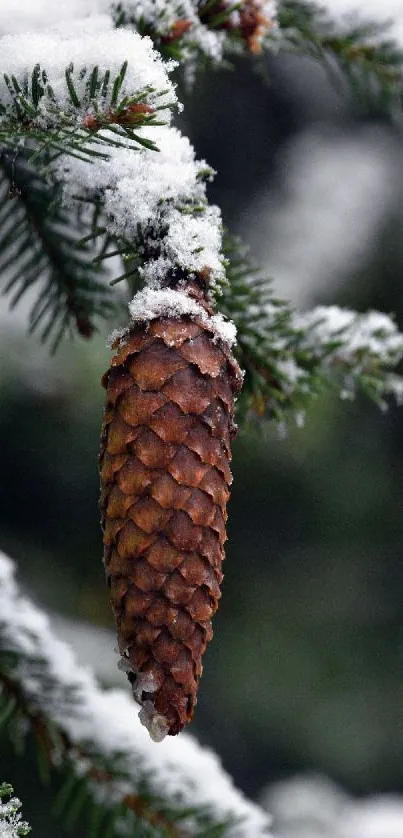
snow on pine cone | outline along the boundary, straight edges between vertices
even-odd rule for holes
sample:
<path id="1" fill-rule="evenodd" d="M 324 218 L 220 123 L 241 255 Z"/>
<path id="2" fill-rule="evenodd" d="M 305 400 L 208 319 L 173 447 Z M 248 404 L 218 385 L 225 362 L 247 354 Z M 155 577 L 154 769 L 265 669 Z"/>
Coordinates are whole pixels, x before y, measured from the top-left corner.
<path id="1" fill-rule="evenodd" d="M 141 706 L 140 718 L 156 741 L 179 732 L 192 718 L 202 669 L 201 658 L 212 635 L 211 619 L 218 607 L 226 531 L 226 506 L 229 495 L 231 442 L 236 430 L 233 420 L 235 396 L 241 388 L 242 374 L 227 345 L 215 328 L 217 319 L 205 303 L 196 303 L 183 293 L 167 292 L 188 301 L 179 316 L 157 316 L 135 322 L 112 347 L 118 349 L 103 380 L 107 392 L 100 461 L 102 523 L 105 549 L 104 560 L 117 627 L 121 666 L 127 673 L 136 699 Z"/>

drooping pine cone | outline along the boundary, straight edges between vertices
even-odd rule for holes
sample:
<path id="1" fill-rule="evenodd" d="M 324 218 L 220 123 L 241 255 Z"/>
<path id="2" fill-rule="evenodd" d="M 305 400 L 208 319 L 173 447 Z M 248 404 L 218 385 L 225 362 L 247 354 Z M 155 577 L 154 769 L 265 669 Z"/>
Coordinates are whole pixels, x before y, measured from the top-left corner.
<path id="1" fill-rule="evenodd" d="M 134 697 L 141 705 L 140 718 L 156 741 L 179 732 L 193 717 L 202 665 L 201 658 L 212 635 L 211 619 L 218 606 L 224 554 L 226 506 L 229 495 L 231 444 L 236 428 L 233 421 L 234 398 L 241 388 L 242 376 L 227 344 L 215 333 L 210 309 L 204 302 L 200 316 L 158 317 L 148 322 L 135 322 L 121 342 L 103 381 L 107 391 L 101 450 L 101 505 L 105 552 L 104 560 L 117 626 L 121 663 L 132 684 Z"/>

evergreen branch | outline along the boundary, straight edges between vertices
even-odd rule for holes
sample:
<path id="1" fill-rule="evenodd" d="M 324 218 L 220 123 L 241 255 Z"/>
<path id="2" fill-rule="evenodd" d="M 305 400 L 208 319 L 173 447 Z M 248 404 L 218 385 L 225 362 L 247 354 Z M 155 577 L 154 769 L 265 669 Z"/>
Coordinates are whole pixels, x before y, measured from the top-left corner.
<path id="1" fill-rule="evenodd" d="M 144 148 L 137 153 L 127 153 L 127 149 L 114 149 L 107 160 L 96 163 L 96 179 L 88 164 L 70 159 L 53 167 L 53 176 L 63 184 L 65 197 L 68 201 L 77 200 L 85 204 L 95 202 L 101 207 L 107 236 L 113 244 L 112 252 L 104 246 L 99 257 L 102 262 L 117 251 L 124 263 L 125 271 L 113 281 L 113 285 L 123 279 L 153 285 L 178 285 L 190 275 L 199 274 L 211 290 L 225 279 L 224 257 L 221 252 L 221 217 L 218 208 L 207 204 L 206 183 L 213 174 L 203 161 L 196 160 L 194 150 L 187 139 L 169 125 L 153 129 L 159 148 L 158 155 Z"/>
<path id="2" fill-rule="evenodd" d="M 386 118 L 400 116 L 403 99 L 403 52 L 393 40 L 386 35 L 388 27 L 373 23 L 346 23 L 341 26 L 334 23 L 325 9 L 318 4 L 299 0 L 281 0 L 278 15 L 279 32 L 278 41 L 282 46 L 317 60 L 327 69 L 330 79 L 339 89 L 349 85 L 356 104 L 364 113 L 371 112 Z"/>
<path id="3" fill-rule="evenodd" d="M 138 148 L 145 145 L 138 128 L 164 124 L 169 118 L 169 112 L 176 104 L 176 94 L 160 59 L 136 33 L 108 31 L 75 39 L 73 48 L 69 33 L 38 34 L 30 40 L 26 35 L 15 36 L 12 45 L 3 38 L 2 49 L 3 72 L 0 76 L 0 143 L 16 149 L 26 140 L 33 155 L 40 156 L 44 150 L 59 155 L 63 153 L 88 159 L 105 156 L 109 147 L 120 146 Z M 149 136 L 147 146 L 155 150 L 157 146 Z M 71 54 L 75 55 L 74 64 L 71 60 Z M 125 52 L 130 57 L 124 61 Z"/>
<path id="4" fill-rule="evenodd" d="M 16 155 L 4 150 L 0 160 L 0 190 L 2 210 L 0 214 L 0 272 L 3 278 L 3 293 L 10 294 L 11 306 L 15 306 L 25 294 L 35 287 L 39 288 L 36 300 L 32 306 L 29 321 L 30 332 L 40 328 L 41 340 L 51 339 L 54 350 L 65 331 L 77 331 L 84 337 L 90 337 L 94 330 L 94 319 L 108 316 L 115 308 L 113 298 L 105 281 L 105 275 L 99 267 L 92 262 L 93 251 L 89 248 L 78 248 L 83 218 L 75 220 L 73 215 L 61 207 L 54 185 L 45 182 L 29 163 L 23 153 Z"/>
<path id="5" fill-rule="evenodd" d="M 308 313 L 295 313 L 289 304 L 275 298 L 270 281 L 250 264 L 245 249 L 235 240 L 227 239 L 225 250 L 229 260 L 228 273 L 229 284 L 224 288 L 219 307 L 236 324 L 238 346 L 235 351 L 245 374 L 244 389 L 239 401 L 240 416 L 250 413 L 283 421 L 289 413 L 299 419 L 310 401 L 330 386 L 336 389 L 342 398 L 353 398 L 360 390 L 385 409 L 385 397 L 393 394 L 400 403 L 403 393 L 403 378 L 393 373 L 403 356 L 403 336 L 389 317 L 378 312 L 363 314 L 333 307 L 320 307 Z"/>
<path id="6" fill-rule="evenodd" d="M 61 776 L 61 787 L 55 803 L 55 813 L 69 829 L 73 828 L 85 808 L 91 824 L 98 813 L 99 827 L 94 834 L 98 837 L 106 838 L 105 821 L 114 825 L 123 819 L 128 835 L 140 826 L 144 829 L 144 835 L 152 838 L 158 834 L 166 838 L 186 838 L 186 834 L 175 824 L 175 817 L 180 823 L 181 811 L 165 814 L 166 804 L 157 798 L 150 802 L 150 794 L 145 784 L 141 793 L 121 794 L 120 800 L 114 800 L 114 806 L 100 805 L 97 800 L 100 790 L 120 782 L 126 784 L 129 778 L 123 770 L 112 768 L 112 760 L 105 762 L 103 756 L 87 744 L 78 746 L 65 731 L 55 724 L 48 714 L 32 703 L 17 680 L 7 674 L 8 664 L 7 651 L 2 648 L 0 636 L 0 659 L 5 671 L 0 671 L 0 700 L 12 714 L 9 732 L 13 739 L 13 729 L 24 720 L 28 723 L 34 737 L 38 755 L 38 767 L 45 780 L 49 780 L 50 772 L 57 769 Z M 43 673 L 47 689 L 55 690 L 57 684 Z M 64 706 L 64 712 L 70 712 L 68 700 Z M 75 706 L 74 692 L 69 698 Z M 38 678 L 38 666 L 34 672 Z M 140 778 L 140 787 L 144 784 Z M 1 809 L 0 805 L 0 827 L 1 823 Z M 105 824 L 101 830 L 101 821 Z"/>
<path id="7" fill-rule="evenodd" d="M 245 54 L 259 52 L 263 40 L 276 26 L 275 3 L 268 0 L 239 0 L 238 4 L 229 0 L 175 0 L 171 3 L 144 4 L 138 0 L 120 0 L 112 5 L 114 23 L 116 27 L 134 26 L 140 34 L 151 37 L 155 47 L 165 59 L 176 59 L 182 64 L 190 62 L 202 63 L 206 60 L 215 64 L 222 62 L 226 54 L 237 53 Z"/>
<path id="8" fill-rule="evenodd" d="M 148 86 L 135 95 L 119 96 L 127 66 L 125 61 L 112 84 L 110 71 L 106 70 L 102 79 L 98 79 L 98 66 L 79 74 L 81 86 L 86 78 L 86 84 L 79 94 L 71 64 L 65 71 L 66 92 L 57 101 L 51 85 L 39 85 L 38 78 L 47 79 L 46 72 L 38 66 L 20 82 L 13 75 L 12 80 L 4 73 L 4 79 L 9 96 L 7 100 L 0 98 L 0 143 L 17 148 L 23 140 L 29 139 L 33 157 L 40 156 L 44 150 L 70 154 L 90 159 L 98 156 L 107 157 L 107 146 L 120 146 L 123 139 L 130 139 L 133 148 L 144 146 L 144 142 L 137 132 L 139 127 L 163 124 L 157 114 L 167 106 L 157 106 L 158 98 L 165 95 L 166 91 L 159 92 Z M 147 147 L 157 151 L 155 143 L 148 139 Z M 105 148 L 101 153 L 98 148 L 101 144 Z M 27 82 L 27 77 L 31 79 L 30 87 Z M 151 98 L 153 106 L 148 103 Z"/>
<path id="9" fill-rule="evenodd" d="M 21 838 L 27 835 L 31 830 L 30 825 L 25 821 L 21 821 L 21 815 L 19 811 L 22 804 L 18 798 L 12 797 L 13 789 L 11 785 L 4 783 L 0 783 L 0 835 L 6 838 Z"/>
<path id="10" fill-rule="evenodd" d="M 101 691 L 91 674 L 79 667 L 68 647 L 54 638 L 44 615 L 28 600 L 22 596 L 14 581 L 11 562 L 0 553 L 0 677 L 3 717 L 8 735 L 21 730 L 20 720 L 24 719 L 33 733 L 44 763 L 52 772 L 59 771 L 67 776 L 58 800 L 59 814 L 72 826 L 85 809 L 89 816 L 89 826 L 94 836 L 105 836 L 109 830 L 141 835 L 145 838 L 225 838 L 257 838 L 268 834 L 267 816 L 255 805 L 246 801 L 236 791 L 211 752 L 204 751 L 188 734 L 156 746 L 135 717 L 134 708 L 128 696 L 122 691 Z"/>

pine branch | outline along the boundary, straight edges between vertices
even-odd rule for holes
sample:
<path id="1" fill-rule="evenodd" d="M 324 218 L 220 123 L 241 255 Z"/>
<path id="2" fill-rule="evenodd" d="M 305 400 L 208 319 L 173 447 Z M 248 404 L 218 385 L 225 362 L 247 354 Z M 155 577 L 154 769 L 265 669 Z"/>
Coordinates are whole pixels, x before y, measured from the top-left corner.
<path id="1" fill-rule="evenodd" d="M 22 152 L 17 155 L 4 151 L 0 158 L 1 179 L 0 184 L 1 205 L 0 220 L 0 273 L 3 278 L 3 293 L 10 295 L 12 307 L 34 287 L 39 289 L 36 300 L 30 310 L 29 331 L 39 330 L 42 340 L 50 339 L 54 350 L 65 331 L 77 332 L 84 337 L 90 337 L 95 329 L 94 320 L 110 315 L 117 305 L 107 285 L 105 272 L 92 262 L 93 252 L 90 248 L 78 247 L 82 232 L 83 215 L 81 219 L 61 206 L 54 186 L 41 178 Z"/>
<path id="2" fill-rule="evenodd" d="M 356 105 L 363 113 L 371 113 L 383 118 L 400 120 L 403 100 L 403 52 L 393 39 L 387 36 L 388 27 L 372 22 L 336 24 L 326 10 L 318 4 L 299 0 L 281 0 L 278 15 L 279 32 L 278 41 L 281 46 L 312 58 L 324 66 L 333 84 L 341 90 L 349 86 Z"/>
<path id="3" fill-rule="evenodd" d="M 0 653 L 1 719 L 9 736 L 21 730 L 21 719 L 34 733 L 41 766 L 66 777 L 57 806 L 64 823 L 72 827 L 80 816 L 88 815 L 88 827 L 94 837 L 115 834 L 116 827 L 130 835 L 139 833 L 146 838 L 225 838 L 256 838 L 269 834 L 267 817 L 258 807 L 246 801 L 236 791 L 211 752 L 204 751 L 188 734 L 157 746 L 152 743 L 136 718 L 129 696 L 118 690 L 102 692 L 91 675 L 77 665 L 69 648 L 54 638 L 44 615 L 28 600 L 22 597 L 13 579 L 11 562 L 0 553 Z"/>
<path id="4" fill-rule="evenodd" d="M 246 250 L 235 239 L 227 239 L 225 251 L 229 260 L 227 285 L 220 300 L 220 309 L 236 324 L 238 346 L 236 352 L 241 366 L 245 371 L 244 387 L 238 406 L 240 416 L 250 413 L 260 416 L 273 417 L 282 422 L 290 414 L 299 419 L 310 401 L 330 386 L 344 398 L 352 398 L 361 390 L 382 408 L 386 408 L 385 397 L 393 394 L 400 403 L 403 391 L 403 378 L 393 373 L 403 356 L 403 336 L 389 316 L 376 312 L 362 314 L 333 307 L 320 307 L 308 313 L 295 313 L 289 304 L 275 298 L 270 280 L 264 277 L 249 261 Z"/>

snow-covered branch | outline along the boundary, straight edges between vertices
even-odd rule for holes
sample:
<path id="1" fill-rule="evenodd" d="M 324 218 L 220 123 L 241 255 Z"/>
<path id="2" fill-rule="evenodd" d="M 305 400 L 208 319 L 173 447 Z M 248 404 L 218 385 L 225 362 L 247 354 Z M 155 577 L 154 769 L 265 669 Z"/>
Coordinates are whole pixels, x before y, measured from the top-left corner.
<path id="1" fill-rule="evenodd" d="M 90 164 L 69 157 L 61 160 L 55 168 L 56 175 L 64 185 L 65 200 L 72 202 L 77 199 L 95 201 L 98 195 L 102 203 L 106 229 L 109 235 L 119 239 L 122 254 L 130 266 L 129 270 L 150 285 L 157 287 L 175 276 L 186 280 L 186 274 L 203 273 L 211 288 L 225 279 L 224 261 L 221 251 L 221 216 L 218 208 L 207 204 L 205 181 L 213 176 L 205 161 L 196 160 L 194 150 L 189 141 L 176 128 L 167 125 L 156 128 L 138 128 L 137 135 L 142 138 L 154 140 L 159 148 L 158 154 L 143 148 L 136 152 L 127 147 L 113 148 L 106 159 Z"/>
<path id="2" fill-rule="evenodd" d="M 1 39 L 4 74 L 4 80 L 0 85 L 0 133 L 14 132 L 16 139 L 21 131 L 35 156 L 40 154 L 47 183 L 51 183 L 57 205 L 62 200 L 75 218 L 79 207 L 89 208 L 80 215 L 85 242 L 101 238 L 101 261 L 119 254 L 126 268 L 121 278 L 138 279 L 155 288 L 173 285 L 185 290 L 187 279 L 199 276 L 210 293 L 225 280 L 220 210 L 207 202 L 206 183 L 214 174 L 204 161 L 197 161 L 192 146 L 170 123 L 172 105 L 178 105 L 170 74 L 174 64 L 163 61 L 148 39 L 128 29 L 114 29 L 110 18 L 104 15 L 83 24 L 78 33 L 75 25 L 35 33 L 5 36 Z M 49 157 L 49 145 L 54 155 Z"/>
<path id="3" fill-rule="evenodd" d="M 173 84 L 168 74 L 173 65 L 163 63 L 158 53 L 153 50 L 150 40 L 130 30 L 114 30 L 108 16 L 101 16 L 71 27 L 62 26 L 38 32 L 6 35 L 1 38 L 2 72 L 0 79 L 0 140 L 18 149 L 18 141 L 23 137 L 36 156 L 42 150 L 74 153 L 82 159 L 84 150 L 93 156 L 106 154 L 106 147 L 119 145 L 119 137 L 128 137 L 134 149 L 138 143 L 155 148 L 152 138 L 139 140 L 135 130 L 139 125 L 161 124 L 169 119 L 169 111 L 177 102 Z"/>
<path id="4" fill-rule="evenodd" d="M 21 838 L 30 832 L 31 828 L 27 822 L 22 820 L 20 810 L 22 805 L 19 799 L 15 797 L 10 797 L 13 793 L 13 789 L 8 783 L 0 783 L 0 838 Z"/>
<path id="5" fill-rule="evenodd" d="M 292 324 L 295 334 L 290 347 L 295 353 L 295 368 L 288 386 L 292 387 L 294 382 L 315 373 L 325 380 L 334 381 L 338 387 L 341 398 L 354 398 L 358 390 L 362 390 L 377 400 L 382 407 L 386 406 L 382 398 L 389 394 L 394 396 L 400 404 L 403 390 L 403 379 L 391 373 L 403 357 L 403 335 L 392 318 L 384 313 L 373 311 L 363 314 L 333 306 L 320 306 L 310 311 L 294 314 Z"/>
<path id="6" fill-rule="evenodd" d="M 47 618 L 32 602 L 22 596 L 14 579 L 13 564 L 4 554 L 0 554 L 0 682 L 3 700 L 9 698 L 16 712 L 27 720 L 46 745 L 48 759 L 53 766 L 63 768 L 69 760 L 78 783 L 86 782 L 90 796 L 107 810 L 118 811 L 124 825 L 130 824 L 130 817 L 144 823 L 144 828 L 160 819 L 162 834 L 193 837 L 205 835 L 213 827 L 229 838 L 258 838 L 269 834 L 269 819 L 259 807 L 246 800 L 223 770 L 215 754 L 199 746 L 194 738 L 185 734 L 156 746 L 137 719 L 130 696 L 122 690 L 101 691 L 91 673 L 78 666 L 69 647 L 54 637 Z M 86 806 L 87 798 L 83 795 L 82 806 Z"/>
<path id="7" fill-rule="evenodd" d="M 116 25 L 133 25 L 140 32 L 151 36 L 162 54 L 180 57 L 181 63 L 196 62 L 200 56 L 216 64 L 221 62 L 225 54 L 244 51 L 259 52 L 267 38 L 276 31 L 277 17 L 275 0 L 243 0 L 239 3 L 235 0 L 177 0 L 167 3 L 162 0 L 115 0 L 112 6 Z"/>
<path id="8" fill-rule="evenodd" d="M 175 57 L 183 63 L 195 63 L 201 58 L 218 64 L 227 53 L 247 51 L 257 52 L 277 30 L 277 0 L 172 0 L 168 2 L 164 0 L 72 0 L 55 4 L 53 0 L 44 0 L 34 4 L 27 0 L 16 5 L 8 0 L 0 2 L 0 36 L 9 32 L 38 31 L 63 23 L 70 27 L 79 21 L 79 28 L 88 18 L 94 19 L 98 15 L 108 15 L 117 27 L 128 27 L 152 38 L 155 45 L 165 58 Z"/>
<path id="9" fill-rule="evenodd" d="M 236 241 L 229 240 L 226 246 L 229 259 L 229 284 L 223 290 L 220 306 L 223 313 L 236 324 L 238 339 L 238 358 L 245 371 L 244 389 L 239 406 L 241 414 L 249 410 L 260 416 L 273 417 L 281 422 L 291 414 L 299 424 L 303 419 L 304 411 L 310 401 L 330 385 L 345 399 L 353 399 L 358 392 L 363 392 L 382 408 L 386 407 L 385 397 L 392 396 L 401 404 L 403 392 L 403 378 L 395 372 L 403 356 L 403 336 L 396 323 L 389 315 L 375 311 L 363 314 L 334 306 L 319 306 L 307 312 L 297 312 L 286 302 L 276 299 L 270 282 L 252 268 L 244 251 Z"/>

